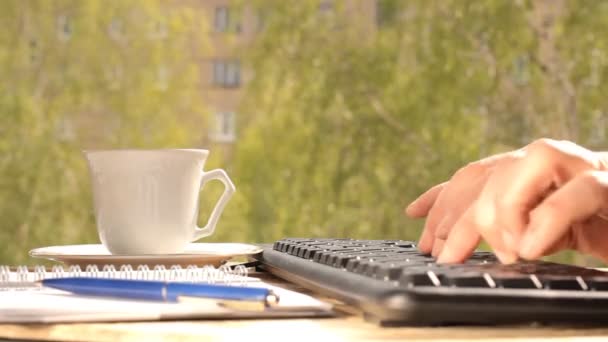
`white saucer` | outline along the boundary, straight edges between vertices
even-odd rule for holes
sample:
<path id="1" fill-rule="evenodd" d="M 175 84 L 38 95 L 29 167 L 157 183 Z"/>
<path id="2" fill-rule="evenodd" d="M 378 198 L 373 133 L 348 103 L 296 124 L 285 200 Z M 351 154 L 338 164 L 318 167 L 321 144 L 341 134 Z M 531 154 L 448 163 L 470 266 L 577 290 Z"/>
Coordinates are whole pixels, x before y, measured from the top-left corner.
<path id="1" fill-rule="evenodd" d="M 173 254 L 153 255 L 112 255 L 102 244 L 93 244 L 52 246 L 33 249 L 29 253 L 32 257 L 49 259 L 71 265 L 78 265 L 82 267 L 89 265 L 101 266 L 106 265 L 147 265 L 151 267 L 158 265 L 170 266 L 175 265 L 185 266 L 192 265 L 200 266 L 205 265 L 219 266 L 231 258 L 256 254 L 263 250 L 259 247 L 254 245 L 238 243 L 192 243 L 182 252 Z"/>

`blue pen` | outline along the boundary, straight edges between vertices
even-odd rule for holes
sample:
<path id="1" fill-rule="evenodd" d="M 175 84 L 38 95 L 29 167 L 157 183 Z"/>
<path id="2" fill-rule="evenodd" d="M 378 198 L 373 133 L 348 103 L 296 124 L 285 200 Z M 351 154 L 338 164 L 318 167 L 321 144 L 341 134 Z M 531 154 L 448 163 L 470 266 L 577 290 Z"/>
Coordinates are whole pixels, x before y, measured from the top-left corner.
<path id="1" fill-rule="evenodd" d="M 77 277 L 69 277 L 67 278 L 52 278 L 41 280 L 40 285 L 69 292 L 79 295 L 111 297 L 119 298 L 175 302 L 200 298 L 220 300 L 222 304 L 249 303 L 262 303 L 264 308 L 278 303 L 279 298 L 271 289 L 255 287 L 242 287 L 225 285 L 154 281 Z M 236 307 L 234 304 L 229 306 Z"/>

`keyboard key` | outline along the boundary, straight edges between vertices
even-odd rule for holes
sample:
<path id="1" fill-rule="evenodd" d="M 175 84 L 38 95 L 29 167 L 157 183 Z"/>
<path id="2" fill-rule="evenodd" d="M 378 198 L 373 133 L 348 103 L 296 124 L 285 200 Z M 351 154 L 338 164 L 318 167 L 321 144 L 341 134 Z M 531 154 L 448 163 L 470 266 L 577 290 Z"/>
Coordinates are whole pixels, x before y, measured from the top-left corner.
<path id="1" fill-rule="evenodd" d="M 359 265 L 363 263 L 364 264 L 368 262 L 369 254 L 365 253 L 363 254 L 354 254 L 352 258 L 348 260 L 345 267 L 347 271 L 356 272 L 354 273 L 359 273 Z"/>
<path id="2" fill-rule="evenodd" d="M 421 271 L 423 272 L 411 273 L 404 273 L 400 276 L 399 281 L 400 286 L 408 287 L 431 286 L 442 286 L 442 276 L 436 274 L 432 271 Z"/>
<path id="3" fill-rule="evenodd" d="M 340 254 L 337 254 L 337 255 L 333 257 L 333 261 L 331 265 L 336 268 L 346 268 L 347 262 L 351 259 L 355 258 L 357 256 L 356 254 L 348 253 L 344 253 Z"/>
<path id="4" fill-rule="evenodd" d="M 542 287 L 542 285 L 536 278 L 536 280 L 529 275 L 504 275 L 500 276 L 492 276 L 491 277 L 495 283 L 496 287 L 512 289 L 538 289 Z"/>
<path id="5" fill-rule="evenodd" d="M 452 274 L 443 276 L 444 281 L 441 283 L 447 286 L 460 287 L 469 287 L 484 288 L 493 287 L 488 282 L 484 275 L 477 272 L 472 273 Z"/>
<path id="6" fill-rule="evenodd" d="M 321 263 L 325 263 L 328 256 L 335 252 L 339 252 L 342 251 L 346 252 L 347 250 L 341 247 L 329 246 L 323 246 L 325 247 L 320 247 L 318 251 L 315 252 L 313 257 L 313 261 Z"/>
<path id="7" fill-rule="evenodd" d="M 358 269 L 358 273 L 361 273 L 371 277 L 379 277 L 384 278 L 384 275 L 376 275 L 379 269 L 393 266 L 395 268 L 397 264 L 401 268 L 407 267 L 408 263 L 401 258 L 393 256 L 380 256 L 378 257 L 373 257 L 362 260 L 359 264 Z M 364 266 L 364 269 L 360 268 Z"/>
<path id="8" fill-rule="evenodd" d="M 289 243 L 291 244 L 287 244 L 286 249 L 284 251 L 289 254 L 293 254 L 293 250 L 296 246 L 295 244 Z"/>
<path id="9" fill-rule="evenodd" d="M 281 246 L 283 242 L 282 241 L 278 241 L 273 244 L 273 249 L 278 251 L 280 250 L 280 246 Z"/>
<path id="10" fill-rule="evenodd" d="M 316 253 L 321 251 L 321 249 L 317 247 L 313 246 L 311 246 L 302 253 L 302 257 L 306 259 L 313 259 Z"/>
<path id="11" fill-rule="evenodd" d="M 552 276 L 540 276 L 539 279 L 545 289 L 564 290 L 587 290 L 588 287 L 584 280 L 579 276 Z"/>
<path id="12" fill-rule="evenodd" d="M 356 250 L 352 249 L 345 249 L 343 250 L 337 251 L 321 252 L 318 262 L 324 264 L 329 265 L 333 265 L 334 262 L 336 257 L 341 255 L 358 252 Z"/>
<path id="13" fill-rule="evenodd" d="M 595 291 L 608 291 L 608 277 L 604 276 L 599 277 L 597 275 L 596 277 L 592 277 L 584 278 L 584 280 L 590 290 Z"/>
<path id="14" fill-rule="evenodd" d="M 413 273 L 418 269 L 422 270 L 423 273 L 429 270 L 424 263 L 400 260 L 395 260 L 393 261 L 380 263 L 375 266 L 368 275 L 377 279 L 386 280 L 398 280 L 404 272 L 409 273 Z"/>

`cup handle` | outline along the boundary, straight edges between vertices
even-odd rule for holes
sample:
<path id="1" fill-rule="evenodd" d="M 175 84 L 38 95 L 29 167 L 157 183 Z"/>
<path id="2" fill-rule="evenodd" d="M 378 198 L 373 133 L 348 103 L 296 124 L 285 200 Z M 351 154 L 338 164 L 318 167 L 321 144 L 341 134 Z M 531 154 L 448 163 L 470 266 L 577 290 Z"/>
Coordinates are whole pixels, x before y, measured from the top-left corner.
<path id="1" fill-rule="evenodd" d="M 196 227 L 192 241 L 211 235 L 214 231 L 219 218 L 221 215 L 225 206 L 234 193 L 236 188 L 224 170 L 219 169 L 203 172 L 200 186 L 202 191 L 204 184 L 211 180 L 219 180 L 225 185 L 225 189 L 219 200 L 216 204 L 210 216 L 206 225 L 202 228 Z"/>

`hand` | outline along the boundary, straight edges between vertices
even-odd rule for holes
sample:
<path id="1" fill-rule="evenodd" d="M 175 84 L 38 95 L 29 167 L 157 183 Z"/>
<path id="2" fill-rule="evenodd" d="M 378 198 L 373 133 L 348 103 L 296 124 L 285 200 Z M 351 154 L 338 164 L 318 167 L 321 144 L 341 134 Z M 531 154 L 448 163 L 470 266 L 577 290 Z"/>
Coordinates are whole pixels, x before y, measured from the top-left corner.
<path id="1" fill-rule="evenodd" d="M 469 164 L 461 169 L 447 182 L 433 187 L 408 206 L 406 213 L 412 217 L 428 217 L 419 243 L 420 250 L 438 257 L 438 262 L 461 262 L 470 256 L 482 238 L 490 245 L 500 260 L 505 263 L 515 262 L 518 258 L 535 259 L 563 249 L 574 249 L 608 261 L 608 159 L 605 154 L 595 153 L 570 142 L 541 139 L 519 150 L 491 157 Z"/>

